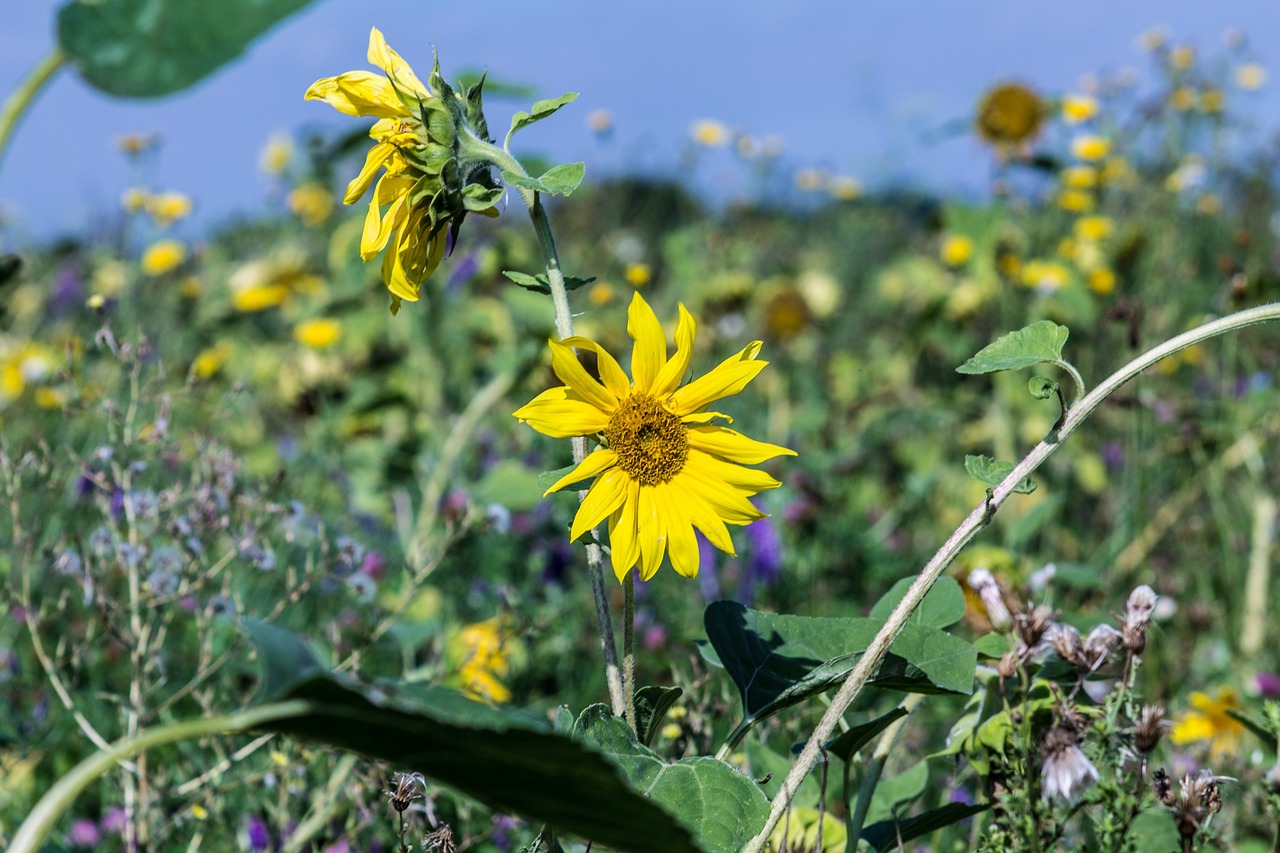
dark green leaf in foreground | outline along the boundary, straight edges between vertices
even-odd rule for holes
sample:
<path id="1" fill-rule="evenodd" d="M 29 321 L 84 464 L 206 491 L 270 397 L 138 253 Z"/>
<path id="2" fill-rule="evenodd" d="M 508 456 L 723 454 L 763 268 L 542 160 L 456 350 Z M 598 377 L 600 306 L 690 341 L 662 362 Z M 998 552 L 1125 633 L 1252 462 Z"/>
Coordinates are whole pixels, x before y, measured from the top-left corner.
<path id="1" fill-rule="evenodd" d="M 594 705 L 583 711 L 575 728 L 576 735 L 612 758 L 631 786 L 676 816 L 694 835 L 701 850 L 711 853 L 738 853 L 746 842 L 763 828 L 768 812 L 768 801 L 758 786 L 738 770 L 717 759 L 703 756 L 667 763 L 638 742 L 623 719 L 616 717 L 605 705 Z"/>
<path id="2" fill-rule="evenodd" d="M 86 82 L 105 93 L 127 97 L 158 97 L 188 88 L 241 54 L 252 41 L 287 16 L 308 5 L 308 0 L 99 0 L 80 0 L 63 5 L 58 14 L 58 43 Z"/>
<path id="3" fill-rule="evenodd" d="M 267 623 L 249 622 L 265 672 L 259 702 L 304 701 L 309 709 L 296 716 L 277 720 L 264 728 L 385 760 L 400 768 L 418 771 L 495 809 L 521 815 L 616 850 L 697 853 L 688 832 L 656 804 L 661 798 L 629 788 L 610 761 L 586 745 L 555 731 L 543 720 L 515 711 L 488 707 L 447 689 L 409 685 L 366 686 L 342 682 L 325 671 L 295 634 Z M 741 808 L 725 814 L 740 817 Z"/>
<path id="4" fill-rule="evenodd" d="M 1007 334 L 985 347 L 958 368 L 957 372 L 965 374 L 983 374 L 1032 366 L 1041 363 L 1061 363 L 1062 351 L 1069 334 L 1068 328 L 1047 320 L 1043 320 Z"/>
<path id="5" fill-rule="evenodd" d="M 644 686 L 636 691 L 635 700 L 636 722 L 639 740 L 646 746 L 651 743 L 654 735 L 660 726 L 667 712 L 683 693 L 682 689 L 677 687 L 669 688 L 658 686 Z"/>
<path id="6" fill-rule="evenodd" d="M 897 849 L 903 844 L 969 818 L 989 808 L 989 804 L 978 804 L 951 803 L 905 820 L 888 820 L 865 827 L 860 838 L 869 843 L 879 853 Z"/>
<path id="7" fill-rule="evenodd" d="M 905 708 L 897 707 L 879 717 L 852 728 L 827 743 L 827 752 L 847 762 L 864 746 L 893 722 L 909 713 Z"/>
<path id="8" fill-rule="evenodd" d="M 965 455 L 965 468 L 968 473 L 980 482 L 990 487 L 996 487 L 1013 471 L 1015 464 L 998 460 L 982 455 Z M 1031 494 L 1038 485 L 1028 477 L 1014 487 L 1014 492 L 1022 494 Z"/>
<path id="9" fill-rule="evenodd" d="M 701 646 L 702 655 L 711 663 L 725 668 L 738 687 L 743 704 L 744 720 L 738 730 L 791 705 L 838 685 L 847 675 L 885 622 L 877 618 L 822 618 L 773 614 L 750 610 L 734 602 L 721 601 L 710 604 L 703 615 L 709 643 Z M 935 628 L 908 622 L 870 682 L 883 688 L 915 692 L 949 692 L 969 694 L 976 666 L 976 651 L 969 643 Z"/>

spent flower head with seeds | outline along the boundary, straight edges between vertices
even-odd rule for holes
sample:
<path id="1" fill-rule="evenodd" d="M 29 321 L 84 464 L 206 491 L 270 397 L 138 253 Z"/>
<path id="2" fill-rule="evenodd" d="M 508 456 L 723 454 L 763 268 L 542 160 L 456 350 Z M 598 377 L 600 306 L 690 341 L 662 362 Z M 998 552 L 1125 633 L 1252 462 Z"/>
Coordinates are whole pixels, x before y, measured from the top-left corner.
<path id="1" fill-rule="evenodd" d="M 638 564 L 642 581 L 653 577 L 669 552 L 673 568 L 684 577 L 695 577 L 700 569 L 695 527 L 715 547 L 733 555 L 734 547 L 725 524 L 747 525 L 766 516 L 748 498 L 781 484 L 763 471 L 743 467 L 795 452 L 787 448 L 757 441 L 712 421 L 731 419 L 706 407 L 741 390 L 768 364 L 757 359 L 762 342 L 753 342 L 702 377 L 680 386 L 692 358 L 696 324 L 689 312 L 680 304 L 675 356 L 667 358 L 664 332 L 653 310 L 637 292 L 629 308 L 628 331 L 634 342 L 630 381 L 616 360 L 599 344 L 582 336 L 550 341 L 553 368 L 565 385 L 547 390 L 513 414 L 545 435 L 560 438 L 595 436 L 601 445 L 572 471 L 549 488 L 547 494 L 595 476 L 574 520 L 570 537 L 575 540 L 607 519 L 613 569 L 620 581 Z M 574 348 L 596 355 L 601 378 L 592 377 L 577 359 Z"/>

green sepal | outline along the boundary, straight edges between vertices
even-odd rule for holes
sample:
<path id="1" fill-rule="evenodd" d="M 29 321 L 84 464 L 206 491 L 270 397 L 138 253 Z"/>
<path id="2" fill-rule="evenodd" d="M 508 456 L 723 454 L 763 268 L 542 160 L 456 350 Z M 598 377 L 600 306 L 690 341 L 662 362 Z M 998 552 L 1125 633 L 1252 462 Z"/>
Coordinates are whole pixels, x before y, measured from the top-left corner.
<path id="1" fill-rule="evenodd" d="M 1014 463 L 997 460 L 983 455 L 965 455 L 965 468 L 968 473 L 980 482 L 991 487 L 997 486 L 1014 470 Z M 1014 487 L 1014 492 L 1021 494 L 1032 494 L 1038 485 L 1029 477 L 1025 477 L 1023 481 Z"/>
<path id="2" fill-rule="evenodd" d="M 465 93 L 465 103 L 467 123 L 476 135 L 483 141 L 492 142 L 490 137 L 486 119 L 483 112 L 483 89 L 487 75 L 486 70 L 475 83 L 469 86 L 464 85 Z"/>

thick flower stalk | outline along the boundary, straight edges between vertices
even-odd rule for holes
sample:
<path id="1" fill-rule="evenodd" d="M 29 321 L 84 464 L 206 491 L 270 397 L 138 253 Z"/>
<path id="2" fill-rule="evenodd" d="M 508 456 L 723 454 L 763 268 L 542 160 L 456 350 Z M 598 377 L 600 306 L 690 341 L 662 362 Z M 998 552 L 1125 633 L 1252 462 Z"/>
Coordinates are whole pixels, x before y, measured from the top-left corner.
<path id="1" fill-rule="evenodd" d="M 460 226 L 468 211 L 495 217 L 502 190 L 491 177 L 490 162 L 467 146 L 468 141 L 491 143 L 482 108 L 482 79 L 463 93 L 456 92 L 441 78 L 438 59 L 425 86 L 405 61 L 385 41 L 376 27 L 371 32 L 367 59 L 383 72 L 353 71 L 316 81 L 306 92 L 306 100 L 322 100 L 347 115 L 377 118 L 369 134 L 374 142 L 358 175 L 349 184 L 344 195 L 345 204 L 354 204 L 372 190 L 360 243 L 361 258 L 367 261 L 386 249 L 381 268 L 382 279 L 392 295 L 392 311 L 397 311 L 401 301 L 418 301 L 423 282 L 437 269 L 447 249 L 456 241 Z"/>
<path id="2" fill-rule="evenodd" d="M 549 488 L 546 493 L 595 477 L 572 524 L 571 539 L 576 539 L 607 520 L 612 566 L 620 581 L 638 565 L 640 578 L 646 581 L 656 573 L 668 553 L 674 570 L 686 577 L 696 577 L 700 562 L 695 527 L 719 550 L 735 553 L 726 525 L 747 525 L 766 516 L 748 498 L 781 484 L 763 471 L 744 467 L 795 451 L 751 439 L 713 421 L 732 422 L 728 416 L 706 409 L 713 402 L 741 391 L 768 363 L 756 359 L 762 343 L 755 341 L 702 377 L 681 386 L 692 357 L 696 323 L 682 304 L 679 308 L 675 355 L 668 360 L 665 334 L 654 312 L 638 293 L 629 308 L 628 332 L 634 341 L 630 380 L 606 349 L 583 336 L 550 341 L 553 369 L 565 385 L 547 390 L 514 413 L 539 432 L 558 438 L 592 436 L 600 445 L 571 472 Z M 596 355 L 600 379 L 591 376 L 579 361 L 574 348 Z"/>

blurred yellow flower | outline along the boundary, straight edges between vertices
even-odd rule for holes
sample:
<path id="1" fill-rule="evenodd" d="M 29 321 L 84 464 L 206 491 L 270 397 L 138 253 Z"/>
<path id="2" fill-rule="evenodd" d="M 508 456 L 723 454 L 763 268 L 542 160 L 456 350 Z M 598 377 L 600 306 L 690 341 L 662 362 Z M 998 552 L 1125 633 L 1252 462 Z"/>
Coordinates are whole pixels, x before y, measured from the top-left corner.
<path id="1" fill-rule="evenodd" d="M 203 281 L 199 276 L 193 275 L 187 275 L 182 278 L 179 283 L 179 291 L 181 296 L 185 299 L 191 300 L 198 299 L 203 292 Z"/>
<path id="2" fill-rule="evenodd" d="M 1058 205 L 1064 210 L 1071 212 L 1080 213 L 1090 211 L 1093 207 L 1093 198 L 1088 192 L 1067 189 L 1060 192 L 1057 197 Z"/>
<path id="3" fill-rule="evenodd" d="M 203 806 L 199 804 L 194 804 L 191 808 L 191 813 L 194 818 L 198 820 L 203 821 L 207 819 L 209 815 L 208 810 Z"/>
<path id="4" fill-rule="evenodd" d="M 1175 69 L 1179 71 L 1186 71 L 1194 64 L 1195 58 L 1195 50 L 1189 46 L 1184 44 L 1176 47 L 1171 50 L 1169 56 L 1170 65 Z"/>
<path id="5" fill-rule="evenodd" d="M 1218 214 L 1221 210 L 1221 199 L 1215 194 L 1209 193 L 1200 197 L 1197 201 L 1196 205 L 1197 211 L 1203 214 L 1212 216 Z"/>
<path id="6" fill-rule="evenodd" d="M 592 305 L 599 307 L 606 305 L 612 301 L 614 297 L 614 290 L 612 285 L 607 282 L 595 282 L 588 292 L 588 299 Z"/>
<path id="7" fill-rule="evenodd" d="M 342 336 L 342 327 L 340 321 L 325 318 L 306 321 L 295 326 L 293 333 L 295 340 L 304 345 L 317 350 L 328 348 L 337 342 Z"/>
<path id="8" fill-rule="evenodd" d="M 509 674 L 510 665 L 504 648 L 507 638 L 498 616 L 487 620 L 465 626 L 458 632 L 456 641 L 460 649 L 461 662 L 458 668 L 464 693 L 478 700 L 499 704 L 511 701 L 511 691 L 499 680 Z"/>
<path id="9" fill-rule="evenodd" d="M 1201 92 L 1199 98 L 1199 107 L 1203 112 L 1211 114 L 1219 113 L 1223 110 L 1225 103 L 1225 98 L 1224 94 L 1221 90 L 1209 88 Z"/>
<path id="10" fill-rule="evenodd" d="M 714 120 L 700 120 L 692 125 L 691 135 L 695 142 L 706 147 L 720 147 L 727 143 L 730 137 L 730 133 L 726 125 Z"/>
<path id="11" fill-rule="evenodd" d="M 1025 286 L 1045 290 L 1057 290 L 1067 283 L 1069 276 L 1069 272 L 1062 264 L 1052 261 L 1034 260 L 1026 263 L 1023 267 L 1021 273 L 1022 282 Z"/>
<path id="12" fill-rule="evenodd" d="M 125 265 L 121 262 L 113 259 L 107 259 L 95 266 L 92 272 L 90 282 L 92 290 L 105 296 L 118 296 L 124 289 L 128 281 L 128 272 Z"/>
<path id="13" fill-rule="evenodd" d="M 1089 272 L 1087 278 L 1089 287 L 1098 295 L 1107 295 L 1113 292 L 1116 286 L 1116 277 L 1113 271 L 1104 267 L 1100 267 Z"/>
<path id="14" fill-rule="evenodd" d="M 1266 81 L 1267 73 L 1264 67 L 1256 63 L 1248 63 L 1236 69 L 1235 82 L 1240 88 L 1249 91 L 1253 91 L 1262 87 Z"/>
<path id="15" fill-rule="evenodd" d="M 120 151 L 130 158 L 136 157 L 159 145 L 160 139 L 156 133 L 143 134 L 135 133 L 121 136 L 116 139 L 116 144 Z"/>
<path id="16" fill-rule="evenodd" d="M 1138 40 L 1139 46 L 1143 49 L 1152 52 L 1159 50 L 1166 44 L 1167 38 L 1167 28 L 1162 25 L 1151 28 L 1139 35 Z"/>
<path id="17" fill-rule="evenodd" d="M 830 194 L 838 200 L 849 201 L 859 198 L 863 193 L 862 186 L 858 180 L 850 176 L 838 175 L 830 177 L 827 188 Z"/>
<path id="18" fill-rule="evenodd" d="M 1072 166 L 1062 170 L 1060 177 L 1061 183 L 1066 187 L 1073 189 L 1090 189 L 1097 185 L 1098 179 L 1097 170 L 1089 166 Z"/>
<path id="19" fill-rule="evenodd" d="M 984 95 L 979 104 L 975 124 L 978 135 L 987 142 L 997 146 L 1017 146 L 1026 143 L 1039 132 L 1046 114 L 1046 106 L 1038 94 L 1027 85 L 1015 82 L 996 85 Z"/>
<path id="20" fill-rule="evenodd" d="M 1096 161 L 1105 158 L 1110 151 L 1110 142 L 1105 138 L 1094 135 L 1077 136 L 1072 142 L 1071 147 L 1072 154 L 1078 159 L 1086 161 Z"/>
<path id="21" fill-rule="evenodd" d="M 1193 92 L 1189 87 L 1183 86 L 1172 92 L 1169 99 L 1170 106 L 1179 111 L 1187 111 L 1193 108 L 1195 104 L 1195 96 Z"/>
<path id="22" fill-rule="evenodd" d="M 156 194 L 147 199 L 146 208 L 157 225 L 163 228 L 189 215 L 192 210 L 192 200 L 184 194 L 172 191 Z"/>
<path id="23" fill-rule="evenodd" d="M 848 832 L 844 823 L 834 815 L 828 812 L 806 807 L 797 807 L 789 810 L 786 819 L 779 823 L 770 837 L 766 849 L 767 853 L 778 853 L 782 851 L 805 851 L 809 853 L 839 853 L 847 848 Z M 820 836 L 821 842 L 820 848 L 818 842 Z"/>
<path id="24" fill-rule="evenodd" d="M 1096 116 L 1099 107 L 1096 99 L 1086 95 L 1067 95 L 1062 99 L 1061 108 L 1063 118 L 1070 124 L 1077 124 L 1085 122 Z"/>
<path id="25" fill-rule="evenodd" d="M 974 248 L 972 239 L 963 235 L 947 235 L 941 243 L 940 256 L 944 264 L 953 267 L 960 267 L 967 263 L 973 254 Z"/>
<path id="26" fill-rule="evenodd" d="M 1113 233 L 1114 227 L 1111 219 L 1104 216 L 1086 216 L 1077 220 L 1074 226 L 1074 231 L 1077 237 L 1083 240 L 1099 241 L 1108 237 Z"/>
<path id="27" fill-rule="evenodd" d="M 232 299 L 232 305 L 236 310 L 247 313 L 255 312 L 278 306 L 284 303 L 290 295 L 290 290 L 287 286 L 280 284 L 260 284 L 233 292 Z"/>
<path id="28" fill-rule="evenodd" d="M 1238 753 L 1245 727 L 1226 712 L 1241 709 L 1238 695 L 1232 688 L 1221 688 L 1213 698 L 1202 692 L 1193 692 L 1188 699 L 1194 709 L 1185 713 L 1175 724 L 1170 734 L 1170 739 L 1176 746 L 1209 741 L 1211 754 L 1217 760 Z"/>
<path id="29" fill-rule="evenodd" d="M 274 134 L 268 140 L 261 152 L 259 162 L 261 170 L 272 175 L 279 175 L 286 170 L 292 158 L 293 152 L 293 144 L 291 138 L 284 134 Z"/>
<path id="30" fill-rule="evenodd" d="M 217 374 L 222 368 L 230 357 L 232 349 L 230 343 L 226 341 L 220 341 L 213 346 L 205 349 L 199 353 L 193 361 L 191 371 L 194 376 L 201 379 L 207 379 Z"/>
<path id="31" fill-rule="evenodd" d="M 548 389 L 513 414 L 541 433 L 557 438 L 599 435 L 605 440 L 571 472 L 547 489 L 547 494 L 587 479 L 594 479 L 575 516 L 569 538 L 576 540 L 607 520 L 612 567 L 620 581 L 634 570 L 645 582 L 657 572 L 668 555 L 675 572 L 689 579 L 698 575 L 700 559 L 695 527 L 713 546 L 729 554 L 735 553 L 726 524 L 747 525 L 766 516 L 748 498 L 781 484 L 764 471 L 743 467 L 795 452 L 780 446 L 756 441 L 713 421 L 723 416 L 707 409 L 719 399 L 739 393 L 767 364 L 757 359 L 762 342 L 753 342 L 703 376 L 682 385 L 693 356 L 696 324 L 689 312 L 679 305 L 675 355 L 668 359 L 664 331 L 655 313 L 636 291 L 629 308 L 627 329 L 634 342 L 630 380 L 613 357 L 597 342 L 581 336 L 550 342 L 553 369 L 565 385 Z M 574 350 L 596 354 L 600 379 L 586 372 Z"/>
<path id="32" fill-rule="evenodd" d="M 291 212 L 299 218 L 305 225 L 313 227 L 323 222 L 330 214 L 334 205 L 334 196 L 325 186 L 315 183 L 307 183 L 294 188 L 287 197 L 287 204 Z"/>
<path id="33" fill-rule="evenodd" d="M 589 113 L 586 119 L 586 123 L 589 130 L 596 135 L 603 135 L 614 129 L 614 119 L 612 115 L 608 110 L 602 109 L 598 109 Z"/>
<path id="34" fill-rule="evenodd" d="M 794 182 L 796 187 L 803 191 L 815 191 L 821 189 L 826 185 L 828 178 L 827 173 L 822 170 L 806 168 L 798 170 L 795 175 Z"/>
<path id="35" fill-rule="evenodd" d="M 135 213 L 145 208 L 149 198 L 149 193 L 145 188 L 136 186 L 125 189 L 121 195 L 121 205 L 124 210 L 129 213 Z"/>
<path id="36" fill-rule="evenodd" d="M 179 266 L 186 259 L 186 247 L 180 242 L 173 240 L 162 240 L 156 242 L 146 249 L 141 260 L 141 267 L 144 273 L 150 276 L 157 276 L 170 272 Z"/>
<path id="37" fill-rule="evenodd" d="M 253 261 L 243 265 L 232 274 L 228 282 L 234 309 L 244 312 L 255 312 L 280 305 L 295 293 L 312 294 L 318 293 L 323 287 L 322 280 L 307 271 L 305 257 L 298 250 L 284 249 L 271 258 Z"/>
<path id="38" fill-rule="evenodd" d="M 638 262 L 628 264 L 625 269 L 624 276 L 627 282 L 634 287 L 638 288 L 643 287 L 650 283 L 652 276 L 652 271 L 648 264 Z"/>
<path id="39" fill-rule="evenodd" d="M 54 409 L 61 408 L 65 403 L 67 399 L 67 391 L 63 388 L 55 388 L 46 386 L 42 386 L 36 389 L 34 396 L 35 403 L 39 408 L 46 409 Z"/>

